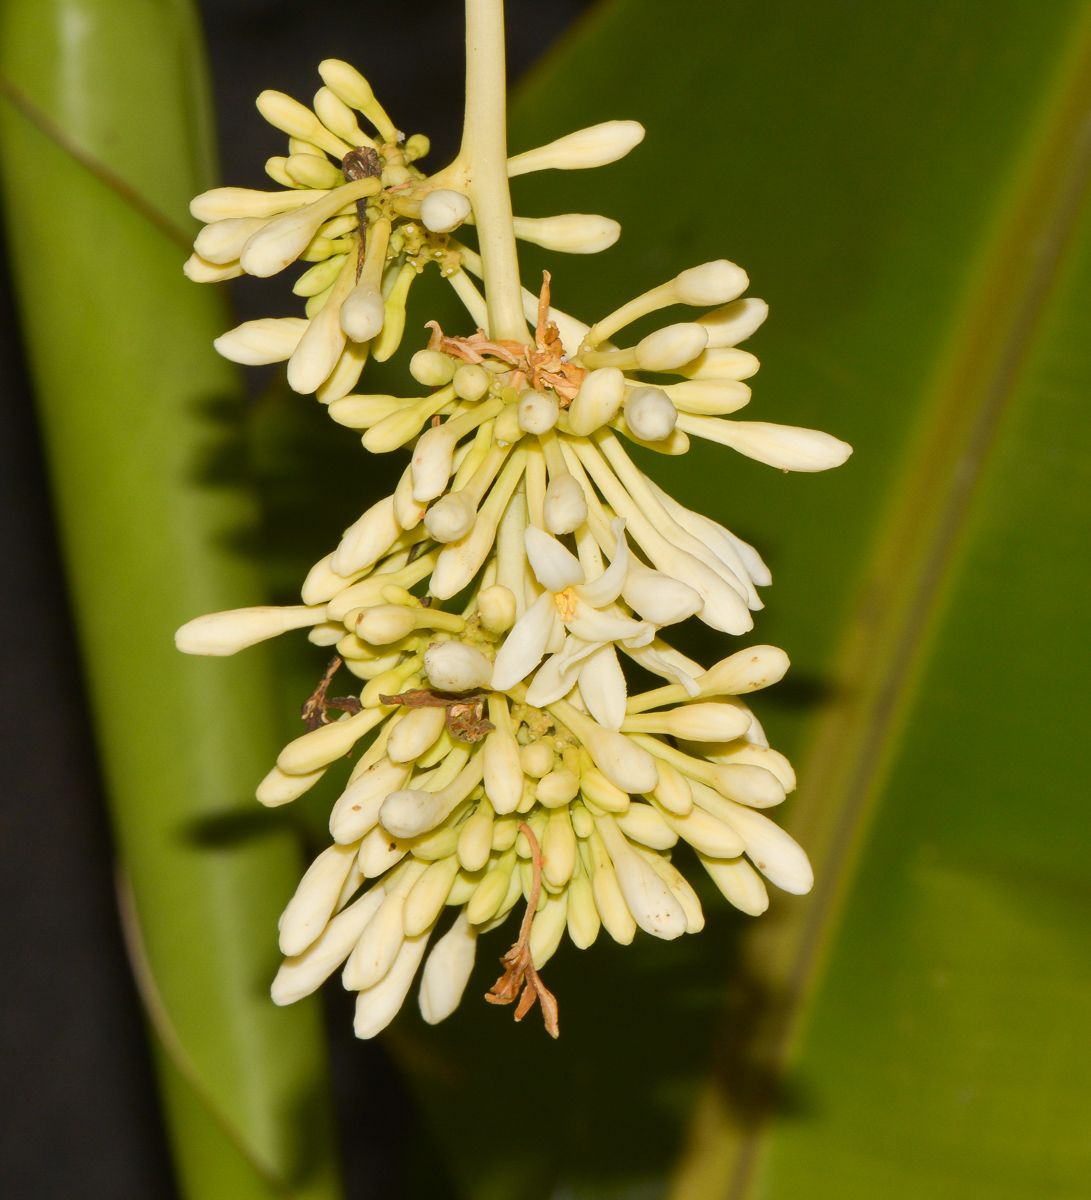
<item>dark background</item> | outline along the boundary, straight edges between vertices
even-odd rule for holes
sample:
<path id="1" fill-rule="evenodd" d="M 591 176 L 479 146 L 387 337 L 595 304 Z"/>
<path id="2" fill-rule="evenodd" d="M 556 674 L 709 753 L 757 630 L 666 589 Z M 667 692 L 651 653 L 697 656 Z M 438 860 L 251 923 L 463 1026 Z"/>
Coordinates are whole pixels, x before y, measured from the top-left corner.
<path id="1" fill-rule="evenodd" d="M 45 473 L 4 256 L 0 242 L 0 1063 L 0 1190 L 22 1200 L 168 1200 L 175 1195 L 141 1014 L 120 937 L 114 900 L 112 847 L 57 546 Z M 361 68 L 381 96 L 398 92 L 399 120 L 431 138 L 436 163 L 457 148 L 462 111 L 462 11 L 456 0 L 372 8 L 355 0 L 313 0 L 305 6 L 276 0 L 207 0 L 201 6 L 209 42 L 225 183 L 268 188 L 263 162 L 283 150 L 283 135 L 260 120 L 252 100 L 263 88 L 276 88 L 308 103 L 320 83 L 314 68 L 323 57 L 343 57 Z M 383 1200 L 409 1194 L 405 1155 L 430 1157 L 404 1089 L 378 1043 L 357 1043 L 345 1012 L 331 1020 L 331 1047 L 348 1197 Z M 509 79 L 515 81 L 587 7 L 587 0 L 508 0 Z M 282 279 L 238 281 L 233 300 L 240 320 L 298 307 Z M 430 1196 L 450 1195 L 439 1164 L 429 1164 Z M 331 1009 L 349 1001 L 330 988 Z M 252 392 L 266 382 L 254 371 Z"/>

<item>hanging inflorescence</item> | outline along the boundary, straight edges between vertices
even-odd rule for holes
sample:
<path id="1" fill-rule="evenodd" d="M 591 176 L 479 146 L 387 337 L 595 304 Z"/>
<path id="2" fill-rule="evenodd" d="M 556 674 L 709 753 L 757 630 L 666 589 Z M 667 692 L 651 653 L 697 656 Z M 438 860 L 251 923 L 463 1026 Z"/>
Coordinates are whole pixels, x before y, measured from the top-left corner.
<path id="1" fill-rule="evenodd" d="M 804 851 L 760 811 L 782 802 L 796 780 L 740 696 L 778 681 L 789 664 L 784 652 L 766 645 L 746 647 L 707 669 L 670 646 L 661 631 L 691 617 L 732 636 L 748 632 L 770 574 L 752 546 L 664 493 L 628 456 L 625 440 L 673 456 L 701 436 L 782 470 L 817 471 L 841 464 L 851 448 L 824 432 L 722 418 L 747 404 L 758 360 L 738 346 L 767 316 L 742 270 L 724 259 L 692 267 L 589 326 L 552 307 L 548 273 L 537 295 L 517 290 L 530 334 L 490 328 L 491 298 L 475 285 L 489 265 L 451 233 L 474 222 L 485 254 L 487 234 L 463 156 L 433 177 L 418 169 L 428 139 L 399 133 L 363 78 L 345 62 L 325 60 L 313 111 L 274 91 L 258 97 L 262 115 L 289 135 L 289 155 L 266 164 L 283 191 L 212 190 L 193 201 L 193 215 L 206 222 L 185 271 L 198 282 L 276 273 L 296 261 L 311 263 L 294 284 L 306 316 L 249 321 L 216 340 L 219 351 L 242 364 L 286 361 L 290 386 L 317 395 L 337 423 L 362 431 L 365 450 L 379 454 L 409 447 L 410 459 L 393 494 L 372 505 L 305 579 L 300 607 L 243 609 L 194 619 L 177 633 L 185 653 L 225 655 L 297 627 L 336 654 L 304 712 L 308 731 L 285 747 L 256 795 L 267 806 L 291 802 L 370 735 L 330 816 L 333 844 L 313 862 L 279 923 L 285 959 L 272 990 L 279 1005 L 311 993 L 342 963 L 344 986 L 358 992 L 356 1034 L 372 1037 L 399 1011 L 446 906 L 458 916 L 428 954 L 419 989 L 422 1015 L 436 1023 L 457 1007 L 474 962 L 476 941 L 527 900 L 521 930 L 487 999 L 525 1011 L 538 999 L 550 1033 L 557 1034 L 556 1003 L 538 974 L 565 935 L 585 949 L 601 931 L 627 944 L 639 929 L 668 940 L 704 925 L 696 893 L 671 862 L 671 848 L 682 838 L 731 904 L 756 916 L 769 903 L 760 874 L 790 893 L 807 892 L 813 879 Z M 478 328 L 459 336 L 429 321 L 430 338 L 409 367 L 426 394 L 406 398 L 352 393 L 368 356 L 384 361 L 402 342 L 408 289 L 430 263 L 454 288 Z M 621 158 L 644 137 L 637 123 L 614 120 L 508 160 L 508 173 L 598 166 Z M 587 254 L 613 245 L 620 227 L 604 217 L 572 214 L 539 220 L 506 217 L 510 233 L 552 250 Z M 639 318 L 677 304 L 708 310 L 623 346 L 624 331 Z M 630 696 L 618 653 L 666 682 Z M 341 666 L 365 682 L 357 698 L 328 695 Z M 646 373 L 678 376 L 676 383 L 649 383 Z"/>

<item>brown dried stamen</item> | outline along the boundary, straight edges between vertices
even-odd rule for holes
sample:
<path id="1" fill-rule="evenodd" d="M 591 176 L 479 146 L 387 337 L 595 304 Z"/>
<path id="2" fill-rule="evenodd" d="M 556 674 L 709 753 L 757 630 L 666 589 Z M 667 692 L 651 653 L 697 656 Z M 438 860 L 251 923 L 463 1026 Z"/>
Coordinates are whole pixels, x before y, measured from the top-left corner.
<path id="1" fill-rule="evenodd" d="M 520 822 L 519 829 L 526 837 L 531 848 L 533 874 L 532 885 L 518 940 L 500 960 L 505 968 L 504 973 L 484 997 L 491 1004 L 511 1004 L 522 993 L 514 1015 L 516 1021 L 521 1021 L 533 1005 L 536 999 L 540 1001 L 546 1030 L 554 1038 L 559 1037 L 558 1008 L 556 999 L 543 983 L 534 966 L 529 947 L 530 932 L 541 889 L 541 873 L 542 857 L 536 837 L 528 823 Z"/>
<path id="2" fill-rule="evenodd" d="M 327 708 L 334 708 L 354 715 L 362 710 L 361 701 L 356 697 L 328 697 L 327 693 L 333 678 L 343 661 L 339 655 L 334 655 L 316 689 L 301 707 L 301 715 L 309 733 L 331 722 L 326 713 Z"/>

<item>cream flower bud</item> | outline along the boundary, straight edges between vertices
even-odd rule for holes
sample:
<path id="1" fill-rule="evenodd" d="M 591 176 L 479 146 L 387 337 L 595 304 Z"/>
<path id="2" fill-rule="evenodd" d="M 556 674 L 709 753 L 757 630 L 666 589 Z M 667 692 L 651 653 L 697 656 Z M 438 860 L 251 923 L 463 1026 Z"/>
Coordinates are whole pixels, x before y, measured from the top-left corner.
<path id="1" fill-rule="evenodd" d="M 410 710 L 392 729 L 387 745 L 387 755 L 393 763 L 405 763 L 415 760 L 433 745 L 445 727 L 445 710 L 441 707 L 421 707 Z"/>
<path id="2" fill-rule="evenodd" d="M 770 686 L 778 682 L 785 674 L 790 664 L 788 657 L 782 649 L 773 646 L 757 645 L 738 651 L 717 663 L 697 679 L 700 696 L 729 695 L 739 695 Z"/>
<path id="3" fill-rule="evenodd" d="M 285 160 L 283 170 L 293 182 L 314 189 L 328 190 L 341 185 L 344 181 L 341 172 L 324 157 L 320 158 L 313 154 L 302 153 L 289 155 Z"/>
<path id="4" fill-rule="evenodd" d="M 567 889 L 558 895 L 546 893 L 544 904 L 538 910 L 532 923 L 528 945 L 536 970 L 545 965 L 556 951 L 563 936 L 566 925 L 568 896 Z"/>
<path id="5" fill-rule="evenodd" d="M 695 805 L 686 816 L 682 817 L 667 813 L 661 815 L 668 826 L 701 853 L 723 859 L 736 857 L 744 851 L 744 840 L 735 828 L 714 816 L 703 808 Z"/>
<path id="6" fill-rule="evenodd" d="M 540 435 L 546 433 L 555 426 L 559 415 L 559 406 L 554 392 L 529 390 L 521 393 L 518 404 L 518 426 L 523 432 Z"/>
<path id="7" fill-rule="evenodd" d="M 660 850 L 670 849 L 678 842 L 678 835 L 651 805 L 640 803 L 631 804 L 627 812 L 616 817 L 617 823 L 627 837 L 645 846 Z"/>
<path id="8" fill-rule="evenodd" d="M 624 405 L 625 422 L 634 435 L 644 441 L 653 442 L 663 441 L 671 435 L 679 415 L 670 398 L 662 389 L 652 386 L 641 386 L 630 391 Z"/>
<path id="9" fill-rule="evenodd" d="M 457 396 L 463 400 L 474 401 L 481 399 L 487 392 L 492 380 L 490 373 L 482 367 L 476 364 L 464 364 L 456 369 L 451 381 Z"/>
<path id="10" fill-rule="evenodd" d="M 269 222 L 250 237 L 240 256 L 240 262 L 248 274 L 264 278 L 278 273 L 301 254 L 317 233 L 320 226 L 341 208 L 374 193 L 379 190 L 379 179 L 362 179 L 351 182 L 328 193 L 309 193 L 321 196 L 305 207 L 282 215 Z"/>
<path id="11" fill-rule="evenodd" d="M 459 860 L 452 854 L 445 858 L 431 863 L 424 874 L 407 896 L 403 910 L 403 930 L 408 938 L 422 933 L 433 925 L 443 908 L 459 871 Z"/>
<path id="12" fill-rule="evenodd" d="M 699 853 L 698 858 L 717 887 L 733 906 L 750 915 L 759 916 L 768 909 L 768 895 L 762 880 L 745 859 L 720 860 Z"/>
<path id="13" fill-rule="evenodd" d="M 606 122 L 574 132 L 548 144 L 508 159 L 508 177 L 546 169 L 586 169 L 608 164 L 623 157 L 642 141 L 645 131 L 637 121 L 618 120 Z"/>
<path id="14" fill-rule="evenodd" d="M 624 735 L 604 728 L 566 701 L 559 701 L 548 706 L 582 742 L 599 768 L 609 781 L 624 792 L 645 794 L 654 790 L 658 777 L 653 756 Z"/>
<path id="15" fill-rule="evenodd" d="M 187 278 L 196 283 L 204 283 L 219 282 L 238 277 L 245 273 L 237 261 L 220 265 L 212 264 L 195 253 L 183 264 L 183 272 Z"/>
<path id="16" fill-rule="evenodd" d="M 403 147 L 406 163 L 414 162 L 428 155 L 431 147 L 430 140 L 426 135 L 418 133 L 410 136 Z"/>
<path id="17" fill-rule="evenodd" d="M 522 436 L 523 432 L 519 424 L 519 404 L 512 403 L 505 406 L 497 416 L 494 425 L 494 437 L 500 445 L 516 443 Z"/>
<path id="18" fill-rule="evenodd" d="M 440 691 L 461 693 L 488 687 L 492 674 L 492 664 L 477 648 L 461 641 L 448 641 L 431 644 L 424 654 L 424 667 L 428 678 L 433 687 Z"/>
<path id="19" fill-rule="evenodd" d="M 748 712 L 729 704 L 695 703 L 667 711 L 627 717 L 622 727 L 624 731 L 665 734 L 690 741 L 729 741 L 744 734 L 752 722 Z"/>
<path id="20" fill-rule="evenodd" d="M 205 226 L 197 236 L 193 244 L 195 253 L 210 263 L 221 265 L 237 260 L 249 238 L 268 222 L 263 218 L 233 218 L 214 222 Z"/>
<path id="21" fill-rule="evenodd" d="M 382 604 L 364 609 L 357 618 L 355 628 L 357 637 L 373 646 L 387 645 L 400 640 L 416 629 L 439 629 L 454 633 L 460 633 L 465 627 L 465 621 L 456 614 L 446 613 L 439 609 L 416 607 L 400 604 Z"/>
<path id="22" fill-rule="evenodd" d="M 580 788 L 580 776 L 574 771 L 561 768 L 553 770 L 542 776 L 535 790 L 535 797 L 545 808 L 557 808 L 568 805 L 578 795 Z"/>
<path id="23" fill-rule="evenodd" d="M 425 864 L 414 863 L 386 896 L 349 956 L 342 977 L 343 985 L 348 989 L 367 988 L 375 985 L 386 975 L 396 958 L 404 939 L 402 915 L 406 891 L 425 873 Z"/>
<path id="24" fill-rule="evenodd" d="M 262 318 L 245 322 L 215 339 L 213 345 L 219 354 L 231 361 L 245 365 L 264 365 L 284 361 L 291 357 L 309 324 L 305 318 Z"/>
<path id="25" fill-rule="evenodd" d="M 201 616 L 183 625 L 175 634 L 176 646 L 182 653 L 211 656 L 227 656 L 289 630 L 312 626 L 324 620 L 325 605 L 316 606 L 258 607 L 233 610 Z"/>
<path id="26" fill-rule="evenodd" d="M 308 774 L 328 765 L 347 753 L 364 734 L 370 731 L 383 717 L 382 709 L 366 709 L 350 717 L 335 721 L 304 734 L 290 742 L 281 751 L 277 759 L 277 764 L 283 772 L 294 775 Z"/>
<path id="27" fill-rule="evenodd" d="M 416 789 L 403 789 L 387 794 L 380 811 L 380 820 L 383 828 L 396 837 L 403 838 L 415 837 L 433 827 L 442 820 L 444 808 L 442 794 Z"/>
<path id="28" fill-rule="evenodd" d="M 626 602 L 644 619 L 659 627 L 677 623 L 701 611 L 705 601 L 695 589 L 665 573 L 650 569 L 632 558 L 627 572 L 622 594 Z"/>
<path id="29" fill-rule="evenodd" d="M 439 497 L 446 487 L 453 468 L 453 456 L 458 434 L 457 430 L 442 425 L 435 428 L 429 428 L 421 435 L 413 452 L 411 462 L 414 499 L 423 503 Z"/>
<path id="30" fill-rule="evenodd" d="M 613 939 L 620 944 L 630 944 L 635 934 L 636 925 L 621 892 L 615 870 L 600 833 L 595 829 L 589 840 L 593 870 L 592 888 L 594 901 L 601 918 L 602 924 Z"/>
<path id="31" fill-rule="evenodd" d="M 517 610 L 515 596 L 508 587 L 496 584 L 483 589 L 477 595 L 477 607 L 482 626 L 491 633 L 501 633 L 514 626 Z"/>
<path id="32" fill-rule="evenodd" d="M 652 795 L 656 801 L 666 812 L 683 817 L 689 814 L 693 806 L 692 790 L 688 780 L 675 766 L 661 760 L 657 765 L 659 779 Z"/>
<path id="33" fill-rule="evenodd" d="M 256 103 L 258 110 L 268 122 L 295 138 L 312 143 L 339 159 L 350 149 L 348 145 L 328 131 L 311 110 L 283 93 L 273 90 L 265 90 L 259 94 Z"/>
<path id="34" fill-rule="evenodd" d="M 437 189 L 426 194 L 421 201 L 421 221 L 431 232 L 442 233 L 451 232 L 464 222 L 471 212 L 470 200 L 462 193 L 447 189 Z"/>
<path id="35" fill-rule="evenodd" d="M 382 981 L 358 995 L 354 1023 L 355 1036 L 365 1040 L 374 1037 L 389 1025 L 401 1008 L 426 950 L 430 930 L 411 938 L 405 938 L 393 965 Z"/>
<path id="36" fill-rule="evenodd" d="M 475 873 L 481 870 L 487 865 L 492 848 L 494 820 L 494 812 L 489 802 L 485 800 L 480 803 L 471 817 L 462 825 L 458 835 L 457 850 L 458 861 L 466 872 Z"/>
<path id="37" fill-rule="evenodd" d="M 751 352 L 735 347 L 707 348 L 692 361 L 678 368 L 677 372 L 692 381 L 745 380 L 755 375 L 760 368 L 760 361 Z"/>
<path id="38" fill-rule="evenodd" d="M 456 1010 L 471 975 L 475 957 L 477 934 L 463 910 L 447 933 L 434 946 L 425 963 L 419 993 L 419 1006 L 423 1019 L 434 1026 Z"/>
<path id="39" fill-rule="evenodd" d="M 629 910 L 638 926 L 654 936 L 667 940 L 679 937 L 687 930 L 687 920 L 683 907 L 667 885 L 645 860 L 634 852 L 612 817 L 596 818 L 596 825 L 612 861 L 622 895 Z"/>
<path id="40" fill-rule="evenodd" d="M 725 259 L 711 261 L 683 271 L 674 279 L 674 288 L 678 299 L 684 303 L 697 306 L 720 304 L 732 300 L 749 286 L 748 276 L 741 268 Z"/>
<path id="41" fill-rule="evenodd" d="M 468 533 L 472 529 L 477 513 L 477 508 L 472 498 L 462 490 L 441 496 L 425 513 L 424 524 L 430 535 L 436 542 L 447 543 L 457 541 Z"/>
<path id="42" fill-rule="evenodd" d="M 619 223 L 603 216 L 587 214 L 565 214 L 547 218 L 514 218 L 514 229 L 516 237 L 552 251 L 579 254 L 597 253 L 610 247 L 617 241 L 621 231 Z"/>
<path id="43" fill-rule="evenodd" d="M 356 855 L 356 848 L 334 844 L 321 853 L 304 875 L 280 920 L 280 950 L 287 956 L 299 955 L 319 936 L 328 921 Z"/>
<path id="44" fill-rule="evenodd" d="M 386 553 L 402 531 L 394 516 L 393 495 L 377 502 L 346 530 L 330 561 L 330 567 L 335 573 L 348 577 L 371 566 Z"/>
<path id="45" fill-rule="evenodd" d="M 813 472 L 824 471 L 843 464 L 853 452 L 850 445 L 822 431 L 762 422 L 727 421 L 714 418 L 682 415 L 679 420 L 679 427 L 690 433 L 722 444 L 758 461 L 785 471 Z"/>
<path id="46" fill-rule="evenodd" d="M 339 316 L 340 327 L 345 334 L 354 341 L 359 343 L 368 341 L 377 336 L 382 329 L 385 317 L 385 309 L 383 300 L 378 288 L 372 284 L 364 282 L 356 285 L 341 305 Z"/>
<path id="47" fill-rule="evenodd" d="M 496 728 L 486 736 L 483 752 L 483 778 L 485 793 L 497 815 L 513 813 L 522 798 L 524 777 L 520 759 L 520 751 L 513 732 L 506 697 L 494 694 L 488 700 L 489 718 Z"/>
<path id="48" fill-rule="evenodd" d="M 616 786 L 598 769 L 585 766 L 581 771 L 581 791 L 589 801 L 605 811 L 618 813 L 627 811 L 630 804 L 629 794 Z"/>
<path id="49" fill-rule="evenodd" d="M 307 791 L 325 774 L 325 767 L 304 775 L 287 775 L 275 766 L 266 775 L 258 786 L 255 795 L 257 800 L 267 807 L 275 807 L 292 801 Z"/>
<path id="50" fill-rule="evenodd" d="M 353 147 L 371 145 L 371 140 L 363 134 L 349 106 L 328 87 L 322 87 L 316 92 L 313 102 L 314 111 L 325 127 Z"/>
<path id="51" fill-rule="evenodd" d="M 621 371 L 615 367 L 602 367 L 589 373 L 584 380 L 579 392 L 568 409 L 569 428 L 577 436 L 586 436 L 609 422 L 621 406 L 624 399 L 625 381 Z"/>
<path id="52" fill-rule="evenodd" d="M 330 58 L 322 61 L 318 66 L 319 73 L 325 84 L 345 103 L 358 110 L 363 111 L 374 102 L 374 93 L 368 81 L 351 65 L 341 60 Z"/>
<path id="53" fill-rule="evenodd" d="M 403 787 L 410 774 L 411 764 L 393 763 L 385 754 L 358 778 L 351 781 L 334 805 L 329 822 L 330 832 L 336 842 L 345 844 L 356 843 L 376 826 L 380 807 L 388 794 Z"/>
<path id="54" fill-rule="evenodd" d="M 580 949 L 588 948 L 597 938 L 601 924 L 601 920 L 595 904 L 591 881 L 585 873 L 581 872 L 569 883 L 568 890 L 567 926 L 570 939 Z"/>
<path id="55" fill-rule="evenodd" d="M 554 887 L 560 888 L 571 879 L 576 866 L 577 847 L 576 840 L 567 806 L 556 809 L 551 813 L 542 839 L 543 874 L 547 882 Z"/>
<path id="56" fill-rule="evenodd" d="M 345 910 L 332 919 L 320 936 L 300 955 L 288 958 L 281 966 L 271 988 L 271 999 L 279 1006 L 293 1003 L 316 990 L 344 960 L 358 941 L 386 896 L 382 884 L 373 887 Z"/>
<path id="57" fill-rule="evenodd" d="M 708 348 L 732 347 L 751 336 L 768 316 L 768 304 L 763 300 L 751 296 L 733 302 L 702 316 L 697 319 L 709 332 Z"/>
<path id="58" fill-rule="evenodd" d="M 453 359 L 439 351 L 425 349 L 416 352 L 410 360 L 409 369 L 412 376 L 425 387 L 441 387 L 452 381 L 459 364 Z"/>
<path id="59" fill-rule="evenodd" d="M 639 369 L 650 371 L 670 371 L 687 363 L 698 356 L 707 345 L 708 331 L 698 323 L 680 322 L 660 329 L 641 340 L 634 349 Z"/>
<path id="60" fill-rule="evenodd" d="M 543 507 L 545 527 L 553 535 L 561 535 L 573 532 L 586 521 L 588 510 L 587 501 L 582 486 L 572 475 L 564 474 L 553 478 L 546 491 Z"/>
<path id="61" fill-rule="evenodd" d="M 198 221 L 209 223 L 232 218 L 251 217 L 267 218 L 313 204 L 316 198 L 314 192 L 295 190 L 272 192 L 241 188 L 225 187 L 208 190 L 194 198 L 190 204 L 190 213 Z"/>

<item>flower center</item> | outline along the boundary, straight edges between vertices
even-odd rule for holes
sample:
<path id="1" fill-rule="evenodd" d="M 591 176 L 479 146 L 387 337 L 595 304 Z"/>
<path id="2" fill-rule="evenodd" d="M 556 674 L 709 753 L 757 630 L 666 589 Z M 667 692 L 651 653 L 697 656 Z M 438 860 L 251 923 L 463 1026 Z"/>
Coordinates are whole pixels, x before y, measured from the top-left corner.
<path id="1" fill-rule="evenodd" d="M 573 588 L 569 586 L 559 592 L 555 593 L 554 598 L 558 611 L 562 621 L 570 621 L 575 619 L 578 615 L 579 600 Z"/>

